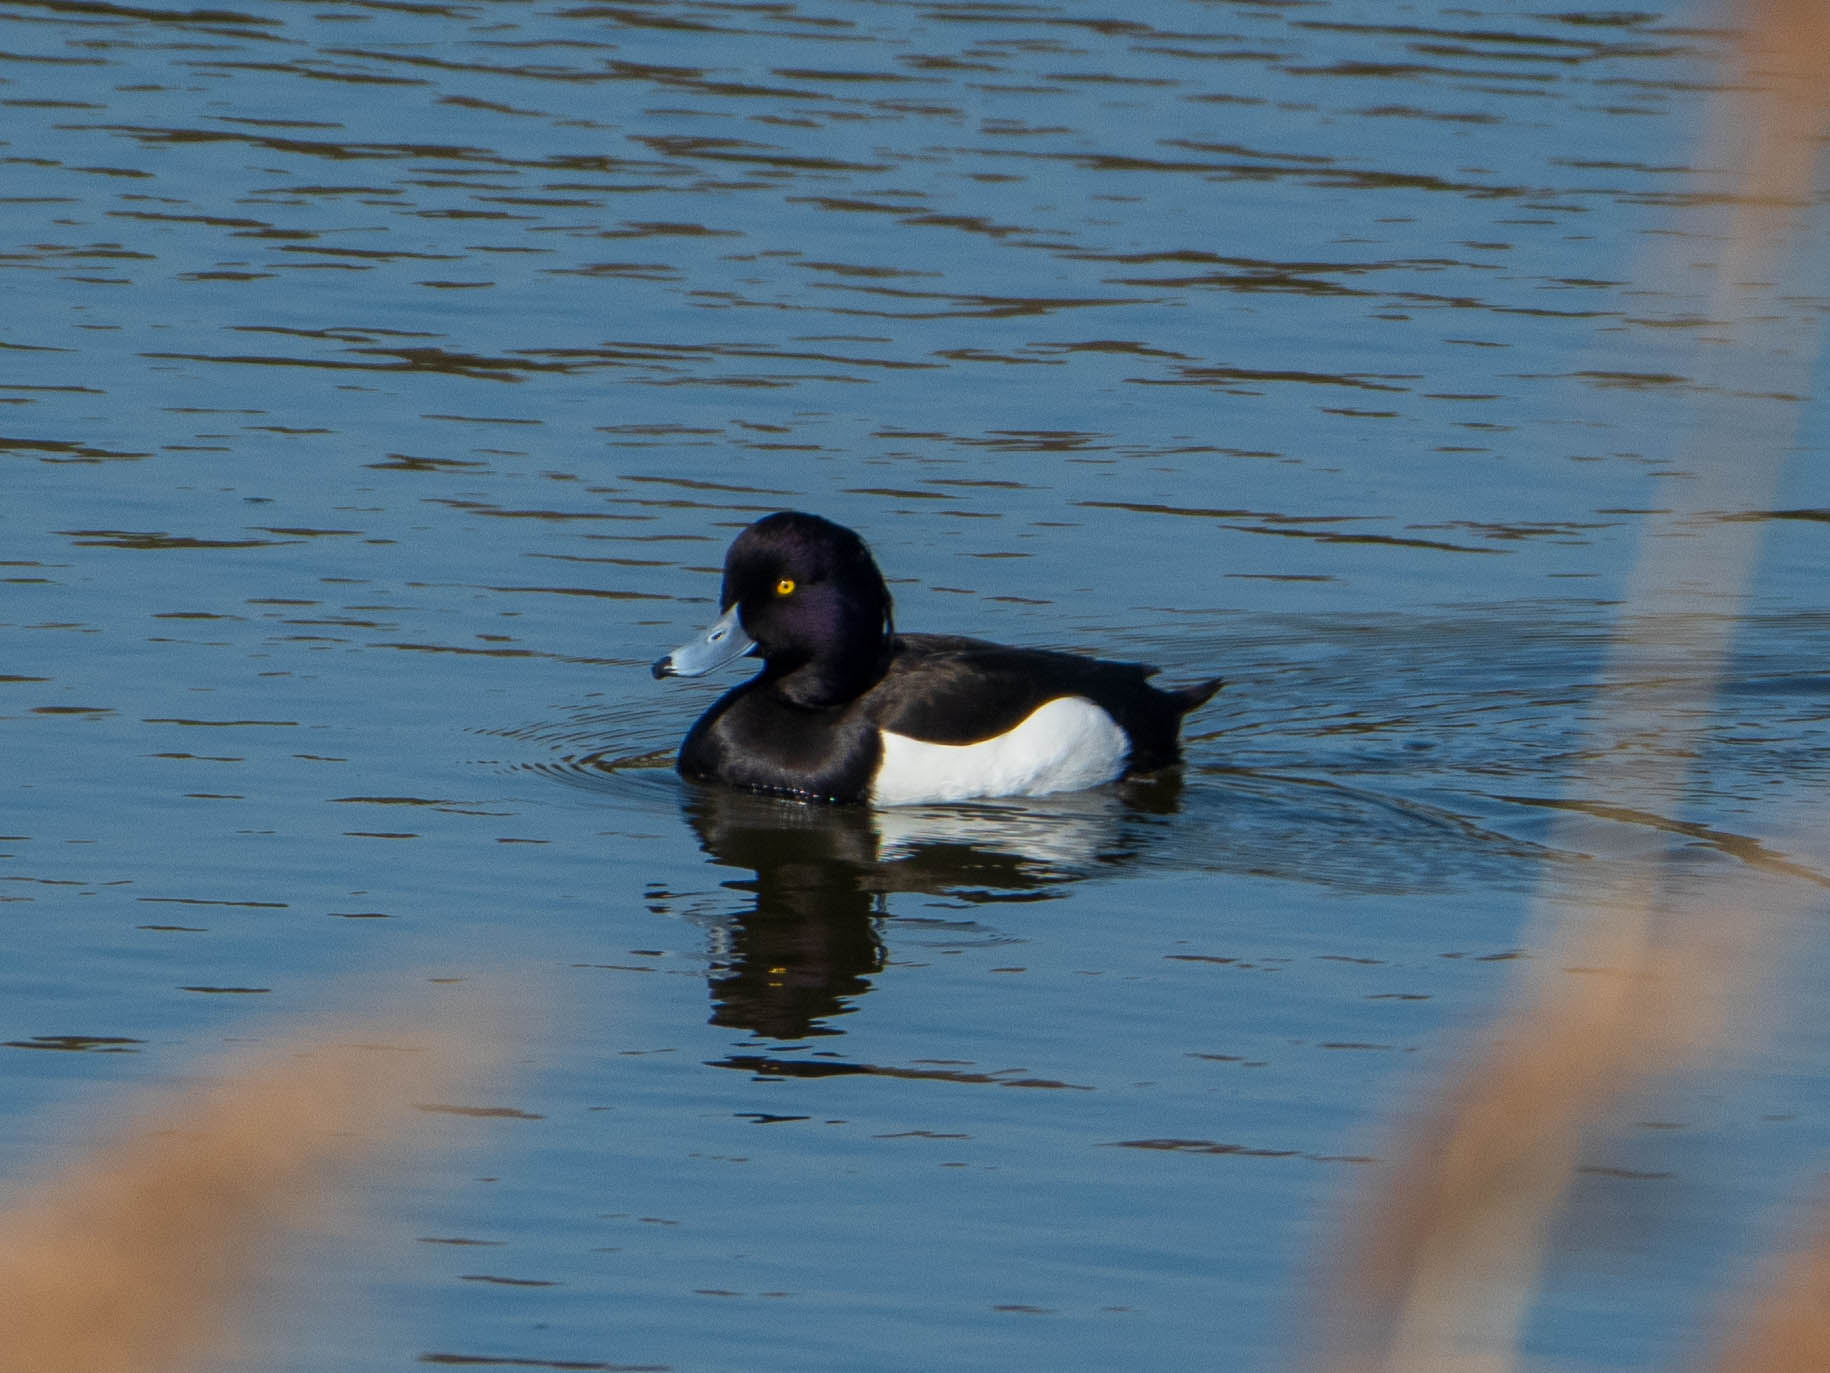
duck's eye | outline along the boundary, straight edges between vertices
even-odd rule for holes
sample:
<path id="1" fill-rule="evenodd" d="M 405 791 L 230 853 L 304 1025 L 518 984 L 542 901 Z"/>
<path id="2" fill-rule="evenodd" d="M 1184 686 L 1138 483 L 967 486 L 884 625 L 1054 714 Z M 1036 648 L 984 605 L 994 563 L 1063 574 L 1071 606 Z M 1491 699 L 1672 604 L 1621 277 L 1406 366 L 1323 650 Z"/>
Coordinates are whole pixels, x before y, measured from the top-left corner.
<path id="1" fill-rule="evenodd" d="M 777 582 L 775 588 L 775 594 L 780 597 L 785 597 L 793 593 L 797 584 L 793 578 L 784 577 Z"/>

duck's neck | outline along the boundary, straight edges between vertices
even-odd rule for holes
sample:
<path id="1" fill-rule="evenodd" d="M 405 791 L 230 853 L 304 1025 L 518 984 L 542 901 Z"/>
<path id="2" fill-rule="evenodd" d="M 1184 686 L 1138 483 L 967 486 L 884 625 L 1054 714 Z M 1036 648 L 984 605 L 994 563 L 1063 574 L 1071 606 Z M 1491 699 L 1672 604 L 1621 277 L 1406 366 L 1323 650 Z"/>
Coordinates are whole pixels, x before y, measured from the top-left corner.
<path id="1" fill-rule="evenodd" d="M 818 656 L 778 671 L 772 666 L 763 676 L 775 692 L 797 706 L 809 709 L 825 709 L 845 705 L 861 695 L 880 680 L 887 668 L 891 650 L 891 638 L 886 634 L 882 640 L 865 651 Z"/>

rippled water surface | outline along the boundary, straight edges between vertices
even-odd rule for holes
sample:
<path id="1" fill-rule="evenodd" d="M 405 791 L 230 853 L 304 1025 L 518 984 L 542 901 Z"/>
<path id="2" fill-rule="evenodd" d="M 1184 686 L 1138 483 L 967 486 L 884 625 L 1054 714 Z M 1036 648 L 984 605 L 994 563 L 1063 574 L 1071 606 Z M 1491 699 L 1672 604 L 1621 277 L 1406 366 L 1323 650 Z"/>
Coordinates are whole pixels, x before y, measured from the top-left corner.
<path id="1" fill-rule="evenodd" d="M 1617 864 L 1661 856 L 1789 893 L 1830 882 L 1799 835 L 1830 770 L 1830 625 L 1821 578 L 1830 505 L 1813 338 L 1829 299 L 1810 251 L 1770 268 L 1743 321 L 1710 312 L 1733 151 L 1696 151 L 1720 38 L 1701 9 L 1548 13 L 1358 0 L 1092 3 L 273 3 L 190 9 L 41 1 L 0 8 L 0 1162 L 10 1174 L 60 1147 L 58 1109 L 184 1076 L 209 1053 L 349 1002 L 348 977 L 385 1003 L 506 976 L 535 1004 L 497 1097 L 454 1104 L 454 1151 L 373 1190 L 378 1233 L 324 1260 L 256 1367 L 307 1370 L 459 1366 L 713 1370 L 1272 1367 L 1302 1329 L 1306 1277 L 1336 1205 L 1385 1145 L 1380 1123 L 1532 957 L 1534 892 L 1566 903 Z M 863 531 L 892 581 L 900 624 L 1155 661 L 1171 681 L 1225 672 L 1229 686 L 1192 721 L 1181 775 L 1077 796 L 869 815 L 685 788 L 670 751 L 719 682 L 654 683 L 645 665 L 715 613 L 718 564 L 736 528 L 780 507 L 813 508 Z M 1581 1216 L 1629 1218 L 1628 1238 L 1579 1238 L 1555 1269 L 1529 1348 L 1574 1367 L 1669 1363 L 1825 1142 L 1823 1024 L 1804 1014 L 1759 1063 L 1662 1100 L 1585 1174 Z M 1671 623 L 1650 679 L 1609 667 L 1637 548 L 1730 521 L 1761 538 L 1760 576 L 1745 607 L 1695 572 L 1709 614 L 1743 615 L 1726 689 L 1713 696 L 1690 647 L 1706 619 Z M 1747 443 L 1793 452 L 1782 488 L 1677 516 L 1688 474 Z M 1685 786 L 1642 786 L 1630 723 L 1647 713 L 1697 724 Z M 1757 366 L 1722 363 L 1733 328 L 1758 337 Z"/>

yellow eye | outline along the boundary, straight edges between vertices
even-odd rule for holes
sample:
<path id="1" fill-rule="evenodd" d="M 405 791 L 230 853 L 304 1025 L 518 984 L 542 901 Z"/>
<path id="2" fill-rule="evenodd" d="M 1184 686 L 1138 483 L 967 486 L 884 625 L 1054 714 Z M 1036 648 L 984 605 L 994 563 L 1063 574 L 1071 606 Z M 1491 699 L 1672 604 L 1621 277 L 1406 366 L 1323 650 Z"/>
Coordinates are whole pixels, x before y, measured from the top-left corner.
<path id="1" fill-rule="evenodd" d="M 775 587 L 776 596 L 785 597 L 793 593 L 796 588 L 796 582 L 791 578 L 784 577 L 778 581 Z"/>

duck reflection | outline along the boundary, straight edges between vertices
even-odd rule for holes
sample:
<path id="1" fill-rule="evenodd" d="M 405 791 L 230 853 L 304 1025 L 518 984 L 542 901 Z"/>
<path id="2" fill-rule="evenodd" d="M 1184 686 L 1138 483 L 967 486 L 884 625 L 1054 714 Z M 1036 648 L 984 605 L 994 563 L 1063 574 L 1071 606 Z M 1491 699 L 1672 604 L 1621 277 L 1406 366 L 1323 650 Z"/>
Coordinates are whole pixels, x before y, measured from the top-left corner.
<path id="1" fill-rule="evenodd" d="M 1180 779 L 1163 775 L 1094 791 L 1016 801 L 872 810 L 866 807 L 819 806 L 709 785 L 689 785 L 682 808 L 705 850 L 716 862 L 754 873 L 725 886 L 753 895 L 752 907 L 731 917 L 714 952 L 710 983 L 712 1022 L 784 1041 L 842 1032 L 825 1022 L 850 1012 L 886 964 L 881 928 L 891 893 L 943 894 L 973 903 L 1046 898 L 1052 889 L 1126 862 L 1151 817 L 1175 810 Z"/>

